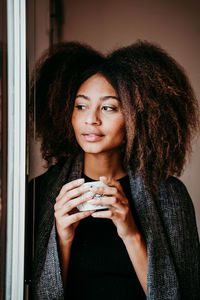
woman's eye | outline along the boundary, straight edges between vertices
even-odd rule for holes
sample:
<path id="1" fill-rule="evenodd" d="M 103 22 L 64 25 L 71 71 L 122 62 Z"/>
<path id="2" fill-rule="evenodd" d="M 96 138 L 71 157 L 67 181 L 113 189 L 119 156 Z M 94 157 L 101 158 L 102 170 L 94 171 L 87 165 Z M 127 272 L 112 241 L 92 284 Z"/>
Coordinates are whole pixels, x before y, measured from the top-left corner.
<path id="1" fill-rule="evenodd" d="M 111 106 L 103 106 L 102 109 L 106 111 L 117 111 L 117 107 Z"/>
<path id="2" fill-rule="evenodd" d="M 75 108 L 78 110 L 83 110 L 87 107 L 84 105 L 75 105 Z"/>

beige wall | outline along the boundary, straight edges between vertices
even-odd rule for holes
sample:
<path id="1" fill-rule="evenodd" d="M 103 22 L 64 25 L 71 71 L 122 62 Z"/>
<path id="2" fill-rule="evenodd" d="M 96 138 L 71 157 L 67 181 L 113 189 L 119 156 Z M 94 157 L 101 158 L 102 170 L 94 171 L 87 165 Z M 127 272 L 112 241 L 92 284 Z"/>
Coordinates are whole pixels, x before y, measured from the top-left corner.
<path id="1" fill-rule="evenodd" d="M 99 1 L 91 0 L 64 0 L 64 20 L 62 36 L 62 40 L 78 40 L 86 43 L 105 53 L 116 47 L 131 44 L 139 38 L 158 43 L 172 55 L 185 69 L 190 79 L 199 100 L 200 98 L 200 87 L 199 83 L 200 75 L 200 61 L 199 57 L 200 49 L 200 1 L 178 0 L 104 0 Z M 193 146 L 193 152 L 190 162 L 187 163 L 185 170 L 181 178 L 187 187 L 194 203 L 199 231 L 200 234 L 200 153 L 200 138 Z M 41 16 L 37 18 L 37 28 L 40 28 L 39 33 L 41 43 L 39 44 L 40 48 L 46 47 L 43 36 L 47 37 L 47 28 L 43 28 L 45 16 L 48 10 L 43 10 L 39 9 L 37 13 Z M 40 167 L 40 161 L 34 154 L 30 167 L 30 178 L 46 171 Z M 38 156 L 38 147 L 36 154 Z M 42 26 L 40 27 L 40 21 Z"/>

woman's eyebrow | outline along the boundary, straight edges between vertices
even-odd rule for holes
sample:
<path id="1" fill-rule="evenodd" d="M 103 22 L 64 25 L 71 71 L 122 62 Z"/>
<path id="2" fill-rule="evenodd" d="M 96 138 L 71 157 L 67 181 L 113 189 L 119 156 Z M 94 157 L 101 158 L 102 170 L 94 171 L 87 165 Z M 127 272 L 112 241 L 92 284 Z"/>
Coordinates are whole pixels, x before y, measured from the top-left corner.
<path id="1" fill-rule="evenodd" d="M 114 100 L 120 101 L 120 99 L 116 96 L 109 95 L 107 96 L 100 97 L 100 100 L 103 101 L 111 99 L 116 99 Z M 78 98 L 82 98 L 86 100 L 90 101 L 90 98 L 82 94 L 79 94 L 75 97 Z"/>
<path id="2" fill-rule="evenodd" d="M 99 99 L 102 100 L 109 100 L 111 98 L 112 99 L 116 99 L 114 100 L 120 101 L 120 100 L 117 96 L 113 96 L 109 95 L 108 96 L 104 96 Z"/>
<path id="3" fill-rule="evenodd" d="M 87 100 L 90 100 L 89 97 L 86 96 L 82 94 L 79 94 L 75 97 L 78 98 L 83 98 Z"/>

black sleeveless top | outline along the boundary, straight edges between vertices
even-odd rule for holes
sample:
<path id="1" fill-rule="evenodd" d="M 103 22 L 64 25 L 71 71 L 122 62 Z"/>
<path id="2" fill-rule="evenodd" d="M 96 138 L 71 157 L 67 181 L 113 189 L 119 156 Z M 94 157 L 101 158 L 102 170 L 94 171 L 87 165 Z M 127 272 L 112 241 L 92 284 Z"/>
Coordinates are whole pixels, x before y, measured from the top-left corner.
<path id="1" fill-rule="evenodd" d="M 74 240 L 72 245 L 65 295 L 65 299 L 74 300 L 82 299 L 91 300 L 102 300 L 147 299 L 136 275 L 135 271 L 124 244 L 120 237 L 118 236 L 116 228 L 112 221 L 113 220 L 106 219 L 94 218 L 90 216 L 80 222 L 77 227 Z M 129 180 L 128 176 L 118 179 L 130 203 L 132 202 Z M 132 206 L 130 204 L 136 225 L 139 225 Z M 93 180 L 85 176 L 84 177 L 86 182 L 93 181 Z"/>

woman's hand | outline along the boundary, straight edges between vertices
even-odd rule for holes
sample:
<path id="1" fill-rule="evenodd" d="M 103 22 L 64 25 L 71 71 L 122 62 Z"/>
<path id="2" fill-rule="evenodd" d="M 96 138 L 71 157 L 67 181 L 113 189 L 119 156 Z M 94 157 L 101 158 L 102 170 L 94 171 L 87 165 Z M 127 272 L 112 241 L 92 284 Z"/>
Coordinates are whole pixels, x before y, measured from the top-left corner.
<path id="1" fill-rule="evenodd" d="M 103 218 L 107 218 L 112 220 L 115 225 L 117 229 L 118 235 L 124 240 L 137 234 L 138 234 L 138 230 L 133 218 L 129 204 L 128 200 L 125 195 L 122 188 L 120 183 L 118 181 L 104 177 L 100 177 L 99 179 L 110 187 L 96 187 L 94 186 L 91 190 L 92 192 L 106 195 L 105 197 L 95 198 L 94 200 L 90 200 L 90 204 L 101 205 L 110 205 L 109 209 L 105 211 L 97 211 L 92 214 L 93 217 Z"/>
<path id="2" fill-rule="evenodd" d="M 75 230 L 80 220 L 85 218 L 92 214 L 96 210 L 92 211 L 88 211 L 78 212 L 77 206 L 88 200 L 92 199 L 94 193 L 87 193 L 87 195 L 83 194 L 91 189 L 89 186 L 82 186 L 84 179 L 78 179 L 65 184 L 61 189 L 59 194 L 56 199 L 56 203 L 54 207 L 55 212 L 56 226 L 60 245 L 64 245 L 72 243 L 75 234 Z"/>

